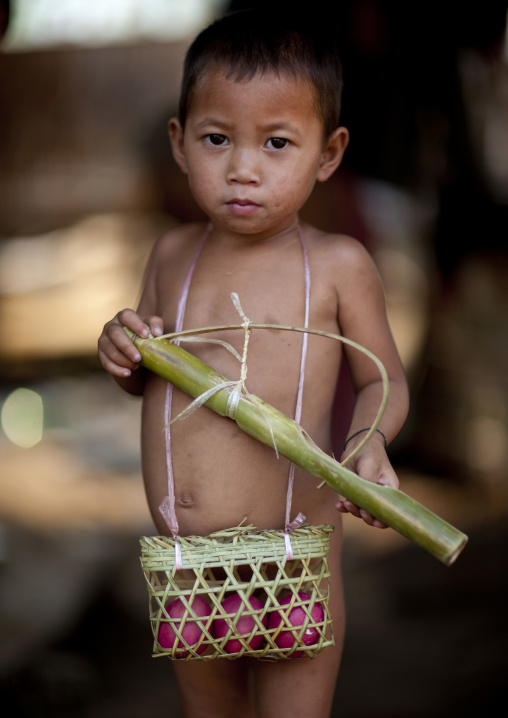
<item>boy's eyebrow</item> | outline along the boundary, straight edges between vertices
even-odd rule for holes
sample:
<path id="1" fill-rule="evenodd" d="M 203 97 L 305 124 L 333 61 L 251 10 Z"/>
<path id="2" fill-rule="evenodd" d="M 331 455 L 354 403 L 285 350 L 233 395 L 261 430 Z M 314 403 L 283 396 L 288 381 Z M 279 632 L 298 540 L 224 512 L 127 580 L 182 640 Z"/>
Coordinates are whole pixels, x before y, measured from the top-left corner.
<path id="1" fill-rule="evenodd" d="M 275 121 L 267 125 L 262 128 L 268 132 L 289 131 L 295 133 L 300 134 L 300 129 L 294 124 L 290 122 L 284 121 Z"/>
<path id="2" fill-rule="evenodd" d="M 279 121 L 276 120 L 261 126 L 260 128 L 263 132 L 272 133 L 283 131 L 289 131 L 300 135 L 300 130 L 295 124 L 283 120 Z M 210 116 L 204 118 L 197 123 L 196 128 L 213 126 L 219 129 L 226 130 L 231 129 L 231 125 L 224 119 L 215 118 Z"/>
<path id="3" fill-rule="evenodd" d="M 226 129 L 228 126 L 227 122 L 213 117 L 205 117 L 197 123 L 196 127 L 198 128 L 207 126 L 211 125 Z"/>

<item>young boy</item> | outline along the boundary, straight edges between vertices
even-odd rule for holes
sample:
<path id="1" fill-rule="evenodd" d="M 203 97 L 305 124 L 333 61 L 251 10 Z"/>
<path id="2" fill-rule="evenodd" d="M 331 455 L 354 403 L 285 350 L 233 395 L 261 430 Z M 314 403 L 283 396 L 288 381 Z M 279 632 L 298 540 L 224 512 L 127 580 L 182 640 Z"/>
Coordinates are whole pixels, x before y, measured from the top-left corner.
<path id="1" fill-rule="evenodd" d="M 122 330 L 125 325 L 142 337 L 173 331 L 182 286 L 200 245 L 185 311 L 185 328 L 241 322 L 229 296 L 238 293 L 244 312 L 253 322 L 303 326 L 306 298 L 304 271 L 306 252 L 311 276 L 309 327 L 347 336 L 373 351 L 382 360 L 390 378 L 390 400 L 379 429 L 351 464 L 351 468 L 367 480 L 398 488 L 398 482 L 384 449 L 402 427 L 409 406 L 405 377 L 387 322 L 383 291 L 376 269 L 363 247 L 349 236 L 331 235 L 299 223 L 298 213 L 316 183 L 327 180 L 340 163 L 348 142 L 348 131 L 339 125 L 341 66 L 333 47 L 277 20 L 248 11 L 222 18 L 200 34 L 189 50 L 185 66 L 179 117 L 169 121 L 169 133 L 175 160 L 187 176 L 194 198 L 210 219 L 209 227 L 194 224 L 171 230 L 156 243 L 147 270 L 145 285 L 137 312 L 126 308 L 106 324 L 99 340 L 100 362 L 126 392 L 144 396 L 142 436 L 143 473 L 148 501 L 158 532 L 168 535 L 168 528 L 158 508 L 168 492 L 163 430 L 166 382 L 139 367 L 140 355 Z M 227 717 L 329 716 L 343 643 L 344 613 L 341 578 L 341 513 L 349 512 L 375 527 L 383 524 L 348 501 L 340 501 L 330 488 L 315 489 L 319 482 L 298 468 L 294 480 L 292 517 L 301 511 L 310 523 L 335 525 L 329 562 L 332 570 L 330 601 L 336 646 L 325 650 L 315 659 L 264 662 L 251 659 L 173 662 L 186 716 Z M 177 517 L 181 535 L 201 535 L 239 524 L 243 519 L 259 528 L 284 528 L 288 462 L 238 429 L 235 423 L 202 408 L 171 427 Z M 362 439 L 381 405 L 382 389 L 377 368 L 361 353 L 328 339 L 309 335 L 300 423 L 321 448 L 330 452 L 330 420 L 336 380 L 343 355 L 348 360 L 357 398 L 344 459 Z M 249 347 L 247 389 L 288 415 L 294 416 L 300 368 L 302 334 L 254 330 Z M 238 361 L 217 344 L 193 344 L 191 351 L 228 377 L 238 377 Z M 191 400 L 175 389 L 171 415 L 176 416 Z M 225 331 L 222 337 L 241 351 L 243 333 Z"/>

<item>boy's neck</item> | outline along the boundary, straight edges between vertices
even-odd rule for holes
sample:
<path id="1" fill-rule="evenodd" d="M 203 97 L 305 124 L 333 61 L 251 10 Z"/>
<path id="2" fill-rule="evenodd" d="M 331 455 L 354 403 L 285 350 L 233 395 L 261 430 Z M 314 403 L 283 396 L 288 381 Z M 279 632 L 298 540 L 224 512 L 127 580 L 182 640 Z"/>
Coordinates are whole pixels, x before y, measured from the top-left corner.
<path id="1" fill-rule="evenodd" d="M 296 235 L 297 229 L 300 224 L 298 214 L 284 227 L 266 231 L 258 234 L 240 233 L 236 233 L 225 230 L 211 223 L 211 237 L 217 239 L 222 243 L 237 247 L 264 246 L 268 245 L 272 246 L 281 244 L 289 237 L 294 240 L 292 235 Z"/>

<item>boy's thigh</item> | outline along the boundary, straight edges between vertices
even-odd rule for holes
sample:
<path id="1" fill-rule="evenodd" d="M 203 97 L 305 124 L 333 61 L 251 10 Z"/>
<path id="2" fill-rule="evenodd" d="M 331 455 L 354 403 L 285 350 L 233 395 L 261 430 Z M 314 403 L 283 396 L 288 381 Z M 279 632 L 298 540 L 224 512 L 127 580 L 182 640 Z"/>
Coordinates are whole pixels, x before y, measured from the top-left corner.
<path id="1" fill-rule="evenodd" d="M 281 661 L 271 664 L 264 664 L 260 662 L 255 671 L 256 701 L 260 718 L 279 718 L 285 714 L 294 718 L 329 718 L 340 664 L 341 646 L 327 648 L 314 659 L 305 658 Z"/>
<path id="2" fill-rule="evenodd" d="M 329 718 L 331 709 L 342 655 L 345 629 L 345 609 L 341 573 L 337 571 L 332 574 L 330 584 L 329 607 L 332 619 L 335 645 L 324 649 L 316 658 L 291 659 L 272 662 L 257 661 L 255 665 L 255 690 L 259 718 L 278 718 L 282 715 L 289 715 L 293 718 L 310 718 Z M 331 555 L 332 560 L 338 568 L 337 547 L 332 547 Z"/>
<path id="3" fill-rule="evenodd" d="M 282 715 L 289 715 L 293 718 L 329 718 L 340 661 L 342 645 L 327 648 L 314 659 L 295 659 L 272 662 L 244 659 L 235 660 L 219 659 L 209 662 L 192 661 L 172 663 L 177 680 L 184 718 L 278 718 Z"/>
<path id="4" fill-rule="evenodd" d="M 254 661 L 247 659 L 230 660 L 221 658 L 211 661 L 174 661 L 172 664 L 178 685 L 180 697 L 185 718 L 255 718 L 253 695 L 253 689 L 250 669 Z"/>

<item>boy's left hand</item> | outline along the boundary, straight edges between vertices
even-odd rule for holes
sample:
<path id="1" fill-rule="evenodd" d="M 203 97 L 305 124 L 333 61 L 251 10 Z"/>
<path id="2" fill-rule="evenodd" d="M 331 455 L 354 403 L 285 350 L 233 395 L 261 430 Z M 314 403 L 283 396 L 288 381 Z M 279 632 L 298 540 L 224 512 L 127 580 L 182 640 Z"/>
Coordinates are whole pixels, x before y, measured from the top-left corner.
<path id="1" fill-rule="evenodd" d="M 387 456 L 384 446 L 375 436 L 368 443 L 354 458 L 346 467 L 364 479 L 381 485 L 399 489 L 399 480 Z M 336 509 L 343 513 L 349 513 L 361 519 L 369 525 L 378 528 L 387 528 L 387 525 L 347 499 L 342 499 L 335 504 Z M 352 441 L 341 458 L 341 462 L 353 451 L 354 446 Z"/>

